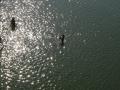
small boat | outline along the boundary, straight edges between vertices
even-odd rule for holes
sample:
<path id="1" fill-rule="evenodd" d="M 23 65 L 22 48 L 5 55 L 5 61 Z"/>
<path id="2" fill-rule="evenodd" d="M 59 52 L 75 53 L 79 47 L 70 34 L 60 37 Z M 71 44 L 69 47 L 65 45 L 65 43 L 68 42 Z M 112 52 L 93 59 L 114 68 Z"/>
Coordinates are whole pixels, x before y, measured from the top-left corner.
<path id="1" fill-rule="evenodd" d="M 64 41 L 65 35 L 62 35 L 59 37 L 60 41 L 60 45 L 63 46 L 64 46 Z"/>
<path id="2" fill-rule="evenodd" d="M 1 36 L 0 38 L 0 56 L 1 58 L 3 47 L 3 42 Z"/>
<path id="3" fill-rule="evenodd" d="M 11 24 L 11 30 L 14 31 L 15 31 L 16 26 L 15 19 L 16 18 L 12 17 Z"/>

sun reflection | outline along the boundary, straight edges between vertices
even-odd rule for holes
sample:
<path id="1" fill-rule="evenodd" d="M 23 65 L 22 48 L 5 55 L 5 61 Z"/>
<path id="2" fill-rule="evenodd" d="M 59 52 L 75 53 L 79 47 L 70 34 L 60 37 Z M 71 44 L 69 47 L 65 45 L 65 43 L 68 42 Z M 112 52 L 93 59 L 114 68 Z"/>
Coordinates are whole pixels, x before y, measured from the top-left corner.
<path id="1" fill-rule="evenodd" d="M 49 0 L 43 1 L 42 0 L 37 2 L 33 0 L 22 0 L 24 1 L 17 0 L 14 2 L 9 0 L 4 2 L 5 8 L 3 5 L 2 7 L 2 11 L 0 11 L 2 15 L 2 19 L 6 20 L 4 21 L 2 27 L 2 31 L 0 31 L 1 36 L 2 34 L 4 48 L 2 52 L 1 62 L 2 68 L 2 73 L 1 75 L 3 83 L 2 87 L 6 87 L 7 90 L 14 87 L 14 83 L 16 86 L 16 88 L 19 87 L 19 84 L 23 85 L 23 83 L 29 84 L 26 86 L 31 86 L 36 84 L 40 85 L 40 88 L 44 88 L 46 85 L 51 86 L 53 85 L 50 78 L 54 72 L 55 63 L 56 61 L 54 53 L 55 52 L 54 47 L 58 44 L 54 43 L 57 41 L 55 35 L 55 24 L 52 19 L 55 19 L 54 15 L 54 11 L 49 10 L 52 6 L 53 5 L 49 4 L 46 6 L 45 2 L 49 2 Z M 15 33 L 10 30 L 10 21 L 13 16 L 15 17 L 17 25 Z M 43 82 L 40 80 L 43 79 L 47 81 Z M 10 84 L 11 86 L 8 85 Z"/>
<path id="2" fill-rule="evenodd" d="M 10 90 L 10 86 L 8 86 L 7 85 L 6 90 Z"/>

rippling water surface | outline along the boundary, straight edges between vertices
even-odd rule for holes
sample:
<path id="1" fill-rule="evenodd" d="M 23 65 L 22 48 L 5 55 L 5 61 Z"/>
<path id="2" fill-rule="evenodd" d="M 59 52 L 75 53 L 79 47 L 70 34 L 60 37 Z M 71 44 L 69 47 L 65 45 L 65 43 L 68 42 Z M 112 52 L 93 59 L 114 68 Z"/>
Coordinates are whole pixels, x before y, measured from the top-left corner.
<path id="1" fill-rule="evenodd" d="M 0 10 L 1 16 L 0 14 L 1 21 L 1 25 L 0 34 L 3 40 L 3 43 L 4 47 L 2 51 L 1 64 L 1 89 L 4 90 L 26 90 L 30 89 L 31 90 L 44 89 L 48 88 L 49 89 L 53 89 L 57 86 L 56 85 L 54 77 L 54 73 L 57 65 L 55 65 L 56 61 L 56 51 L 58 47 L 57 40 L 57 35 L 55 29 L 55 24 L 54 20 L 56 17 L 56 13 L 54 9 L 50 9 L 52 8 L 52 4 L 48 1 L 42 0 L 34 1 L 36 0 L 5 0 L 0 3 Z M 16 31 L 11 31 L 10 25 L 10 21 L 12 17 L 15 17 L 16 22 L 17 26 Z"/>
<path id="2" fill-rule="evenodd" d="M 1 61 L 0 70 L 1 68 L 0 77 L 0 90 L 120 90 L 119 83 L 120 85 L 120 71 L 119 73 L 120 66 L 119 62 L 120 58 L 120 39 L 119 35 L 120 31 L 119 28 L 120 25 L 119 0 L 114 1 L 112 0 L 0 0 L 0 37 L 2 38 L 3 44 L 0 44 L 0 50 L 3 46 L 3 48 L 0 52 L 0 63 Z M 11 32 L 10 23 L 12 17 L 15 17 L 16 23 L 16 30 Z M 59 39 L 58 37 L 62 34 L 66 35 L 65 36 L 65 46 L 61 48 Z"/>

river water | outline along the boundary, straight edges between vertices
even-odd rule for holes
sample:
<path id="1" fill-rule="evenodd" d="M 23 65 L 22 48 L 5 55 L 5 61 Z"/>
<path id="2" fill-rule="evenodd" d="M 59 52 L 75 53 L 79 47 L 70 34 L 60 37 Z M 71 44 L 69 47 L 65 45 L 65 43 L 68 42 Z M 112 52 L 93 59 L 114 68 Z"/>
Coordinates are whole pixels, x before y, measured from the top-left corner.
<path id="1" fill-rule="evenodd" d="M 119 0 L 0 0 L 0 36 L 3 42 L 0 48 L 3 47 L 3 48 L 0 52 L 0 70 L 0 90 L 120 90 L 120 71 L 119 73 L 120 65 L 120 30 L 120 10 Z M 12 31 L 10 27 L 10 22 L 13 16 L 15 17 L 16 23 L 16 30 Z M 65 35 L 65 45 L 62 47 L 60 44 L 59 36 L 63 34 Z"/>

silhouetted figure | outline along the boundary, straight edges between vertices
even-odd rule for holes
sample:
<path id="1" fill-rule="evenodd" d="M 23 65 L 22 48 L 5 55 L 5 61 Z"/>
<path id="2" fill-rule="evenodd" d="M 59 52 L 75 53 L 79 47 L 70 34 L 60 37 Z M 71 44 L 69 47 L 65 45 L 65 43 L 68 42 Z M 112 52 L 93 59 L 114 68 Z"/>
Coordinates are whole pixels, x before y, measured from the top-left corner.
<path id="1" fill-rule="evenodd" d="M 61 35 L 59 38 L 61 42 L 60 43 L 61 46 L 64 46 L 64 41 L 65 35 Z"/>
<path id="2" fill-rule="evenodd" d="M 2 38 L 0 36 L 0 43 L 2 43 Z"/>
<path id="3" fill-rule="evenodd" d="M 15 19 L 13 16 L 11 22 L 11 27 L 12 31 L 15 31 L 16 26 Z"/>
<path id="4" fill-rule="evenodd" d="M 3 42 L 1 36 L 0 38 L 0 56 L 1 58 L 3 47 Z"/>

